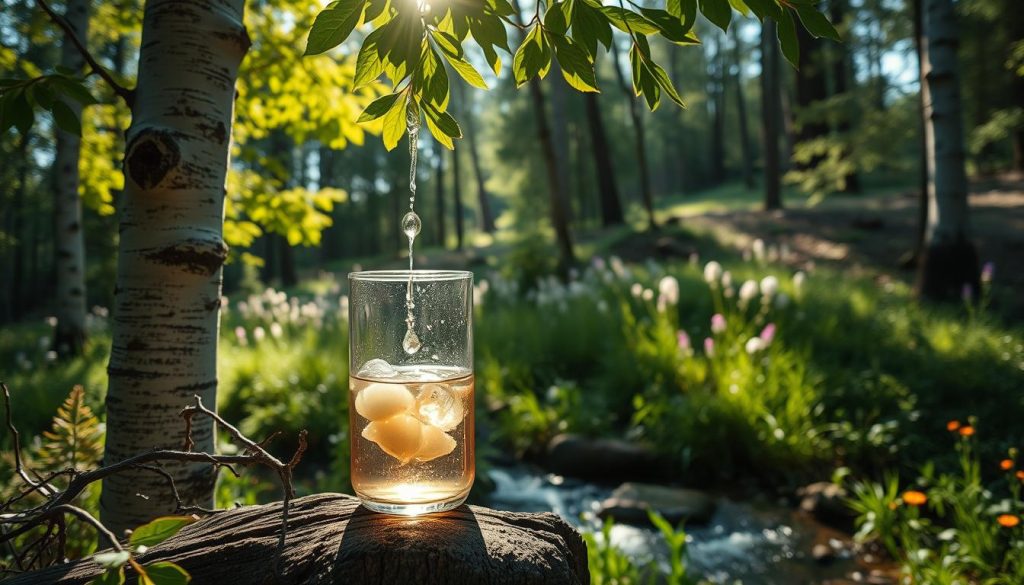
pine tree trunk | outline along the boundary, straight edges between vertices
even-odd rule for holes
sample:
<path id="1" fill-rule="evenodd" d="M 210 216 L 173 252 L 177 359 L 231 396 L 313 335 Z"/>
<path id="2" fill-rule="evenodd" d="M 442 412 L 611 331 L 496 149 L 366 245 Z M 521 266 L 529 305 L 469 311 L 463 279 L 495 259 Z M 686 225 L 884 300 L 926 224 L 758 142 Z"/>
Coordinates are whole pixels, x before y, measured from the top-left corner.
<path id="1" fill-rule="evenodd" d="M 452 179 L 454 199 L 454 206 L 453 211 L 456 236 L 456 250 L 462 250 L 464 245 L 464 212 L 461 185 L 460 160 L 459 151 L 451 150 L 452 164 Z"/>
<path id="2" fill-rule="evenodd" d="M 480 224 L 483 231 L 489 234 L 493 234 L 495 230 L 494 218 L 485 184 L 486 181 L 482 167 L 477 144 L 475 117 L 471 104 L 467 99 L 462 83 L 457 83 L 458 96 L 466 127 L 467 144 L 473 169 L 477 190 L 480 215 Z"/>
<path id="3" fill-rule="evenodd" d="M 125 175 L 112 326 L 112 351 L 108 369 L 106 465 L 150 448 L 181 448 L 184 428 L 178 412 L 197 394 L 211 407 L 216 404 L 218 335 L 222 269 L 228 250 L 223 238 L 224 200 L 237 71 L 250 43 L 243 22 L 244 0 L 197 1 L 149 0 L 145 6 L 133 120 L 126 137 Z M 173 510 L 174 501 L 163 477 L 141 470 L 105 479 L 101 499 L 101 518 L 116 534 Z M 214 474 L 208 464 L 167 464 L 164 468 L 173 478 L 185 503 L 213 505 Z M 208 419 L 196 419 L 192 432 L 197 451 L 213 451 L 214 430 Z"/>
<path id="4" fill-rule="evenodd" d="M 573 192 L 572 177 L 569 171 L 571 164 L 568 131 L 568 117 L 566 109 L 567 94 L 569 88 L 559 75 L 553 75 L 547 79 L 551 89 L 550 95 L 551 115 L 550 121 L 552 138 L 556 156 L 556 167 L 559 174 L 559 181 L 564 193 L 565 209 L 567 216 L 567 221 L 572 222 L 573 212 L 569 194 Z"/>
<path id="5" fill-rule="evenodd" d="M 839 54 L 834 56 L 832 63 L 832 74 L 834 81 L 834 94 L 838 95 L 845 94 L 853 83 L 848 72 L 853 68 L 849 64 L 851 51 L 845 44 L 833 45 Z M 841 191 L 848 194 L 861 193 L 861 187 L 859 176 L 855 171 L 851 171 L 843 178 Z M 843 22 L 845 18 L 845 5 L 848 0 L 831 0 L 830 5 L 830 15 L 832 22 L 838 24 Z M 841 135 L 850 131 L 852 120 L 855 114 L 855 108 L 849 106 L 847 111 L 842 115 L 836 129 Z"/>
<path id="6" fill-rule="evenodd" d="M 929 173 L 928 196 L 928 222 L 926 228 L 924 254 L 919 265 L 917 288 L 922 297 L 935 300 L 950 300 L 958 298 L 967 286 L 976 295 L 979 288 L 978 254 L 970 238 L 969 221 L 968 186 L 965 164 L 957 49 L 959 45 L 958 26 L 954 0 L 924 0 L 923 25 L 924 36 L 923 87 L 925 110 L 925 132 Z"/>
<path id="7" fill-rule="evenodd" d="M 17 187 L 15 191 L 11 214 L 13 221 L 9 222 L 13 229 L 9 232 L 17 242 L 12 247 L 13 252 L 11 282 L 11 297 L 10 306 L 11 314 L 15 316 L 23 315 L 27 307 L 31 304 L 25 269 L 24 259 L 29 250 L 26 244 L 28 240 L 26 236 L 28 223 L 28 217 L 25 212 L 25 198 L 28 191 L 28 172 L 29 168 L 28 151 L 29 136 L 21 136 L 16 162 L 17 168 Z"/>
<path id="8" fill-rule="evenodd" d="M 57 325 L 53 341 L 53 349 L 62 357 L 81 354 L 85 338 L 86 299 L 85 294 L 85 258 L 81 202 L 79 194 L 79 165 L 81 142 L 79 137 L 57 129 L 56 134 L 54 209 L 55 233 L 56 304 Z M 68 0 L 64 17 L 80 39 L 88 39 L 89 0 Z M 84 59 L 69 38 L 64 39 L 61 50 L 61 65 L 77 72 L 84 67 Z M 83 109 L 81 103 L 67 98 L 65 103 L 79 119 Z"/>
<path id="9" fill-rule="evenodd" d="M 635 149 L 638 166 L 637 171 L 640 177 L 642 202 L 647 216 L 649 229 L 656 229 L 657 225 L 653 208 L 653 198 L 650 182 L 643 120 L 639 110 L 640 106 L 630 87 L 627 83 L 621 67 L 617 45 L 614 41 L 611 46 L 612 64 L 621 89 L 627 98 L 629 112 L 635 132 Z"/>
<path id="10" fill-rule="evenodd" d="M 749 190 L 753 190 L 755 186 L 753 168 L 753 150 L 751 145 L 747 107 L 743 86 L 743 53 L 742 40 L 739 34 L 739 27 L 733 27 L 733 57 L 736 68 L 736 73 L 733 77 L 735 88 L 741 147 L 742 165 L 742 174 L 745 187 Z"/>
<path id="11" fill-rule="evenodd" d="M 715 52 L 712 58 L 712 73 L 709 80 L 711 87 L 709 93 L 710 100 L 714 108 L 712 122 L 711 167 L 712 180 L 714 184 L 721 184 L 726 178 L 725 159 L 725 55 L 724 50 L 725 38 L 724 33 L 715 36 Z"/>
<path id="12" fill-rule="evenodd" d="M 824 41 L 812 35 L 802 26 L 797 26 L 797 31 L 800 50 L 799 57 L 799 66 L 796 71 L 796 102 L 801 115 L 809 110 L 817 103 L 828 98 L 827 80 L 825 75 L 826 61 Z M 826 136 L 829 131 L 828 123 L 818 116 L 815 120 L 796 120 L 797 142 L 809 142 Z M 821 162 L 822 156 L 817 155 L 805 163 L 797 163 L 798 168 L 806 169 L 815 168 Z"/>
<path id="13" fill-rule="evenodd" d="M 442 249 L 446 247 L 447 236 L 446 227 L 445 196 L 445 187 L 443 157 L 439 146 L 439 152 L 435 169 L 436 205 L 436 214 L 437 232 L 438 244 Z"/>
<path id="14" fill-rule="evenodd" d="M 597 93 L 585 93 L 584 98 L 586 114 L 591 141 L 591 148 L 597 177 L 602 225 L 607 227 L 624 223 L 623 211 L 619 198 L 613 163 L 603 121 L 601 117 Z"/>
<path id="15" fill-rule="evenodd" d="M 779 50 L 776 38 L 776 23 L 766 18 L 762 26 L 761 44 L 762 72 L 761 76 L 762 92 L 762 118 L 764 145 L 764 185 L 765 193 L 764 205 L 766 210 L 782 209 L 779 150 L 780 118 L 778 71 L 779 61 L 778 56 Z"/>
<path id="16" fill-rule="evenodd" d="M 551 223 L 556 235 L 561 268 L 566 271 L 574 261 L 573 245 L 568 223 L 568 214 L 566 198 L 566 193 L 560 179 L 555 150 L 548 121 L 544 94 L 539 80 L 535 79 L 529 83 L 537 127 L 538 137 L 541 144 L 543 161 L 546 170 L 549 194 Z"/>

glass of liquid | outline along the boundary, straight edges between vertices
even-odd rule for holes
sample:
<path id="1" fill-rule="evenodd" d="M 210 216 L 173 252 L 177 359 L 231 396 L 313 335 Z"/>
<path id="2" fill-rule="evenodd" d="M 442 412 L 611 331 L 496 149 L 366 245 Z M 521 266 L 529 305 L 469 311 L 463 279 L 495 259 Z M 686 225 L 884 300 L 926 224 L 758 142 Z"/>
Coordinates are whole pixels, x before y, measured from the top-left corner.
<path id="1" fill-rule="evenodd" d="M 415 515 L 454 509 L 464 501 L 474 481 L 474 385 L 472 343 L 473 284 L 471 272 L 419 270 L 411 271 L 373 271 L 350 273 L 349 338 L 350 378 L 349 411 L 350 423 L 351 479 L 355 493 L 366 507 L 377 512 L 404 515 Z"/>

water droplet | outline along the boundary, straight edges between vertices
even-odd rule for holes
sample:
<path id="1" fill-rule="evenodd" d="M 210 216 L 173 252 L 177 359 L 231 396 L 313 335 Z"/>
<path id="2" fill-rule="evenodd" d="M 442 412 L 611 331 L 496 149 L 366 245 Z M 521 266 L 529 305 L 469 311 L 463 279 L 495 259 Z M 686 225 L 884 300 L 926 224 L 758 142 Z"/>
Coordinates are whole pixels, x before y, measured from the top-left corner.
<path id="1" fill-rule="evenodd" d="M 402 219 L 401 224 L 403 232 L 411 239 L 416 237 L 420 233 L 421 227 L 421 218 L 414 212 L 410 210 Z"/>
<path id="2" fill-rule="evenodd" d="M 413 329 L 409 328 L 403 340 L 403 349 L 407 354 L 412 355 L 418 352 L 421 347 L 421 342 Z"/>

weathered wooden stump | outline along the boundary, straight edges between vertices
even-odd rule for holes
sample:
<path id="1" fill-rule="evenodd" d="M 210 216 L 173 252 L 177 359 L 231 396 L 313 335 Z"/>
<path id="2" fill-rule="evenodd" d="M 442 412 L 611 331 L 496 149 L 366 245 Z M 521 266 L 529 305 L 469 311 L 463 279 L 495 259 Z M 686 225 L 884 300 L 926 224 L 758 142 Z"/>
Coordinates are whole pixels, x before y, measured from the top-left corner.
<path id="1" fill-rule="evenodd" d="M 286 543 L 279 557 L 278 542 L 281 523 L 281 503 L 245 507 L 219 513 L 195 523 L 139 557 L 143 564 L 161 560 L 173 561 L 189 571 L 194 585 L 400 585 L 407 584 L 432 585 L 484 584 L 489 585 L 589 585 L 586 545 L 578 533 L 556 515 L 503 512 L 475 506 L 463 506 L 448 513 L 412 518 L 385 516 L 363 509 L 356 498 L 339 494 L 319 494 L 296 499 L 292 503 Z M 12 578 L 8 585 L 86 584 L 102 570 L 90 560 L 81 560 Z"/>

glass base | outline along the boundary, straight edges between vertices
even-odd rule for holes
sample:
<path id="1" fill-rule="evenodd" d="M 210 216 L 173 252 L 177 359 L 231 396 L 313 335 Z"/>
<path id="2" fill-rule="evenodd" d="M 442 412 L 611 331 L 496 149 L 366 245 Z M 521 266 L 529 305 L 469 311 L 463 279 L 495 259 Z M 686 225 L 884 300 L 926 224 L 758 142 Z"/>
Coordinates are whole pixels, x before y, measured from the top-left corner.
<path id="1" fill-rule="evenodd" d="M 362 505 L 372 511 L 385 514 L 404 516 L 416 516 L 426 514 L 442 512 L 454 509 L 463 504 L 468 494 L 468 491 L 451 498 L 434 502 L 412 503 L 399 503 L 375 500 L 362 496 L 360 498 Z"/>

